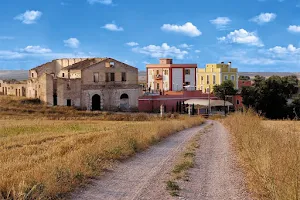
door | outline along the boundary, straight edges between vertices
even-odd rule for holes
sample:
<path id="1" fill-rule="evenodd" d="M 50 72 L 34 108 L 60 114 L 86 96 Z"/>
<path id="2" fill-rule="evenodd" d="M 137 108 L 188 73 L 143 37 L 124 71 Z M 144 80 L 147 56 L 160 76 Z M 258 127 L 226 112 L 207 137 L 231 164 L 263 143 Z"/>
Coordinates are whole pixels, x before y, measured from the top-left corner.
<path id="1" fill-rule="evenodd" d="M 101 103 L 100 96 L 97 94 L 95 94 L 92 98 L 92 109 L 93 111 L 97 111 L 101 110 Z"/>

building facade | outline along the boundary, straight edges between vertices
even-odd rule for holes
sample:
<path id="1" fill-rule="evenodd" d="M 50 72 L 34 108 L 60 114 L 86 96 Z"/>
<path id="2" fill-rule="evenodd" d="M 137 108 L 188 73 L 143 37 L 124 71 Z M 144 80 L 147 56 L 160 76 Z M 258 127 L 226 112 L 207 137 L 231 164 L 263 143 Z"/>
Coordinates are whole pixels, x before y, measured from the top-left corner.
<path id="1" fill-rule="evenodd" d="M 138 83 L 138 69 L 126 64 L 111 58 L 71 58 L 69 59 L 60 59 L 54 60 L 45 64 L 29 70 L 29 78 L 26 85 L 26 97 L 31 98 L 38 98 L 46 103 L 50 106 L 73 106 L 85 110 L 101 110 L 124 111 L 137 110 L 138 106 L 138 98 L 141 94 L 142 90 Z"/>
<path id="2" fill-rule="evenodd" d="M 10 81 L 0 80 L 0 94 L 3 95 L 16 96 L 25 97 L 26 95 L 26 90 L 27 86 L 26 81 L 24 82 L 25 81 L 8 80 Z"/>
<path id="3" fill-rule="evenodd" d="M 219 64 L 206 64 L 206 68 L 198 68 L 197 71 L 197 90 L 200 90 L 205 93 L 212 92 L 213 90 L 213 86 L 216 85 L 220 85 L 223 81 L 230 80 L 234 83 L 234 87 L 238 90 L 238 69 L 236 68 L 232 68 L 232 64 L 230 61 L 227 65 L 223 62 Z"/>
<path id="4" fill-rule="evenodd" d="M 147 75 L 147 87 L 149 91 L 180 91 L 185 89 L 190 90 L 196 90 L 196 74 L 197 64 L 173 64 L 173 60 L 166 58 L 160 59 L 160 64 L 150 64 L 146 65 Z"/>

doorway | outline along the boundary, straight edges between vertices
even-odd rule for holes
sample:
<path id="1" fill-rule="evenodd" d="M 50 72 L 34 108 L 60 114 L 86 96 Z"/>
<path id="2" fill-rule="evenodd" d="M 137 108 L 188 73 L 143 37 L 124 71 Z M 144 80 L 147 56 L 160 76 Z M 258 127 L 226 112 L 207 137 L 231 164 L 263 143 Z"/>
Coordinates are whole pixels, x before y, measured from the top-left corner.
<path id="1" fill-rule="evenodd" d="M 94 94 L 96 95 L 93 95 L 92 100 L 92 109 L 93 111 L 97 111 L 101 110 L 101 105 L 100 102 L 101 104 L 100 96 L 98 94 Z"/>

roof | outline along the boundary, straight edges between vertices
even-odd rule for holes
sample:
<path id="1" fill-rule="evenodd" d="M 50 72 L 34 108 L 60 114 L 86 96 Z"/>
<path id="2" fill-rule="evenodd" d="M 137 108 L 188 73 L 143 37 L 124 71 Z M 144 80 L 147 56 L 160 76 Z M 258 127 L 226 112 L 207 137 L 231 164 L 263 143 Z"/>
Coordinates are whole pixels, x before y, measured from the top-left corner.
<path id="1" fill-rule="evenodd" d="M 209 100 L 207 99 L 191 99 L 187 100 L 183 103 L 191 105 L 192 104 L 196 105 L 209 106 Z M 224 106 L 224 101 L 222 100 L 210 100 L 210 104 L 212 107 L 217 106 Z M 232 106 L 233 104 L 227 101 L 225 103 L 226 106 Z"/>
<path id="2" fill-rule="evenodd" d="M 85 60 L 84 60 L 69 66 L 63 68 L 63 69 L 74 70 L 80 70 L 88 67 L 95 64 L 107 59 L 108 58 L 90 58 Z"/>

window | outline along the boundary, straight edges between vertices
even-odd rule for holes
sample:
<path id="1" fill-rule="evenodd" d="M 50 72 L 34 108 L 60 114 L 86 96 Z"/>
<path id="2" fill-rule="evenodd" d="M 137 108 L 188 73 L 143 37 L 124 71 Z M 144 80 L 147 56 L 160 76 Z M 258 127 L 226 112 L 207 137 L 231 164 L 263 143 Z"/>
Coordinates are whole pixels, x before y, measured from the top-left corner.
<path id="1" fill-rule="evenodd" d="M 67 85 L 67 89 L 70 90 L 71 90 L 69 82 Z"/>
<path id="2" fill-rule="evenodd" d="M 40 89 L 40 84 L 39 87 Z"/>
<path id="3" fill-rule="evenodd" d="M 109 73 L 106 73 L 105 76 L 105 81 L 108 82 L 109 82 Z"/>
<path id="4" fill-rule="evenodd" d="M 203 84 L 204 78 L 205 77 L 201 76 L 201 84 Z"/>
<path id="5" fill-rule="evenodd" d="M 115 63 L 114 62 L 110 62 L 110 67 L 114 67 L 115 65 Z"/>
<path id="6" fill-rule="evenodd" d="M 216 84 L 216 75 L 213 75 L 213 84 Z"/>
<path id="7" fill-rule="evenodd" d="M 239 99 L 238 101 L 237 99 L 236 104 L 239 105 L 240 103 Z"/>
<path id="8" fill-rule="evenodd" d="M 209 88 L 206 88 L 206 93 L 209 93 Z"/>
<path id="9" fill-rule="evenodd" d="M 123 82 L 127 81 L 126 76 L 126 72 L 122 72 L 122 82 Z"/>
<path id="10" fill-rule="evenodd" d="M 168 75 L 168 73 L 169 75 L 168 70 L 164 70 L 164 75 Z"/>
<path id="11" fill-rule="evenodd" d="M 71 106 L 71 99 L 67 99 L 67 106 Z"/>
<path id="12" fill-rule="evenodd" d="M 185 69 L 185 75 L 190 75 L 190 69 Z"/>
<path id="13" fill-rule="evenodd" d="M 228 76 L 226 74 L 224 78 L 226 79 L 224 80 L 228 80 Z"/>
<path id="14" fill-rule="evenodd" d="M 98 83 L 99 81 L 99 73 L 93 73 L 93 79 L 95 83 Z"/>
<path id="15" fill-rule="evenodd" d="M 185 86 L 186 86 L 190 85 L 190 82 L 185 82 Z"/>
<path id="16" fill-rule="evenodd" d="M 158 82 L 157 85 L 157 90 L 160 89 L 160 86 Z"/>
<path id="17" fill-rule="evenodd" d="M 32 72 L 31 76 L 34 77 L 34 74 Z"/>
<path id="18" fill-rule="evenodd" d="M 62 77 L 65 77 L 65 75 L 66 74 L 62 73 Z"/>
<path id="19" fill-rule="evenodd" d="M 115 73 L 110 73 L 110 81 L 114 82 L 115 80 Z"/>
<path id="20" fill-rule="evenodd" d="M 235 80 L 235 76 L 233 74 L 231 77 L 232 82 L 233 81 Z"/>
<path id="21" fill-rule="evenodd" d="M 156 70 L 156 75 L 160 74 L 159 73 L 159 70 Z"/>
<path id="22" fill-rule="evenodd" d="M 207 84 L 209 84 L 209 75 L 207 75 Z"/>

